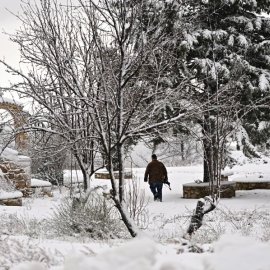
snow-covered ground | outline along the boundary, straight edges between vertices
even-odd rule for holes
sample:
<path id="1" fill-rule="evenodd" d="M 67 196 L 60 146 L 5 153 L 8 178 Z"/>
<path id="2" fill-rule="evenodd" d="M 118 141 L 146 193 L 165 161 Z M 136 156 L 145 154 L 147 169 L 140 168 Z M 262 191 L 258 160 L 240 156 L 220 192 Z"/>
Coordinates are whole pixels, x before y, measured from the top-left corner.
<path id="1" fill-rule="evenodd" d="M 58 239 L 45 239 L 41 233 L 31 231 L 31 226 L 26 222 L 24 231 L 15 235 L 10 235 L 9 228 L 1 228 L 0 245 L 0 262 L 6 258 L 10 258 L 9 253 L 13 253 L 12 258 L 14 264 L 9 268 L 0 268 L 0 269 L 27 270 L 34 269 L 75 270 L 105 270 L 109 269 L 122 270 L 126 269 L 139 270 L 223 270 L 270 270 L 270 190 L 236 191 L 236 198 L 226 199 L 221 199 L 216 210 L 210 213 L 205 217 L 203 226 L 196 233 L 191 240 L 185 240 L 183 236 L 189 224 L 191 214 L 196 206 L 197 200 L 182 198 L 182 184 L 192 182 L 198 179 L 202 179 L 202 165 L 185 167 L 168 167 L 168 173 L 172 191 L 165 186 L 163 190 L 163 202 L 154 202 L 147 183 L 143 182 L 144 168 L 132 169 L 136 180 L 139 184 L 141 192 L 145 192 L 146 198 L 149 202 L 146 208 L 146 217 L 143 229 L 138 237 L 133 239 L 94 240 L 78 237 L 69 237 Z M 61 194 L 58 189 L 54 189 L 54 197 L 24 199 L 23 207 L 12 207 L 0 206 L 0 217 L 3 223 L 3 218 L 11 214 L 25 220 L 30 217 L 42 221 L 50 216 L 65 194 L 63 189 Z M 234 174 L 229 176 L 229 180 L 242 179 L 256 179 L 270 180 L 270 160 L 266 159 L 256 160 L 251 163 L 246 159 L 241 160 L 241 164 L 230 169 Z M 109 186 L 109 180 L 92 179 L 91 186 L 105 185 Z M 81 176 L 77 171 L 72 178 L 81 181 Z M 65 172 L 65 179 L 67 183 L 70 178 L 70 172 Z M 36 252 L 36 256 L 28 255 Z M 16 249 L 17 255 L 13 254 Z"/>

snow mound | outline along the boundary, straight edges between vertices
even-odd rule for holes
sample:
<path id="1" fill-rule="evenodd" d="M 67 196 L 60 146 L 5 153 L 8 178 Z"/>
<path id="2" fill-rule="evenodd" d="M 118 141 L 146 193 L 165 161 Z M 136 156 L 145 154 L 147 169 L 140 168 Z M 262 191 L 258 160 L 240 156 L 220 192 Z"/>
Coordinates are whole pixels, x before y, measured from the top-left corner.
<path id="1" fill-rule="evenodd" d="M 212 258 L 207 258 L 207 265 L 210 265 L 209 269 L 220 270 L 236 269 L 255 270 L 270 270 L 270 260 L 265 259 L 269 257 L 270 251 L 270 243 L 268 242 L 263 243 L 259 242 L 255 239 L 250 237 L 244 237 L 239 235 L 235 235 L 225 234 L 220 239 L 214 246 L 215 251 L 211 257 Z"/>
<path id="2" fill-rule="evenodd" d="M 48 181 L 41 180 L 39 179 L 32 178 L 31 181 L 31 187 L 49 187 L 53 185 Z"/>
<path id="3" fill-rule="evenodd" d="M 155 246 L 156 244 L 151 239 L 138 237 L 138 238 L 130 240 L 130 241 L 122 246 L 112 249 L 104 253 L 98 255 L 94 257 L 87 257 L 84 255 L 79 254 L 76 256 L 71 256 L 67 258 L 65 263 L 64 270 L 72 270 L 76 269 L 85 270 L 110 270 L 114 269 L 121 270 L 125 270 L 129 269 L 136 270 L 147 270 L 152 269 L 155 262 L 155 257 L 156 251 Z"/>
<path id="4" fill-rule="evenodd" d="M 19 198 L 23 197 L 23 196 L 22 192 L 18 191 L 13 191 L 11 192 L 5 191 L 1 189 L 0 190 L 0 200 L 12 199 Z"/>
<path id="5" fill-rule="evenodd" d="M 47 268 L 40 263 L 38 262 L 25 262 L 21 263 L 11 268 L 10 270 L 46 270 Z"/>
<path id="6" fill-rule="evenodd" d="M 15 150 L 10 148 L 6 148 L 2 151 L 1 156 L 2 157 L 7 159 L 16 162 L 18 158 L 18 151 Z M 4 146 L 0 145 L 0 149 L 3 149 L 3 147 Z"/>

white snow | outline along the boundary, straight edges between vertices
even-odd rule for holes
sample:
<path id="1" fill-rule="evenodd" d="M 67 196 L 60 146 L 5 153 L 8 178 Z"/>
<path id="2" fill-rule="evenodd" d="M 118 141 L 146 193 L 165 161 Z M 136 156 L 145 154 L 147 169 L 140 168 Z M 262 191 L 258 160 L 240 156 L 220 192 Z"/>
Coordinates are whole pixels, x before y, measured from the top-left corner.
<path id="1" fill-rule="evenodd" d="M 261 131 L 269 127 L 270 123 L 267 121 L 261 121 L 260 123 L 259 121 L 258 131 Z"/>
<path id="2" fill-rule="evenodd" d="M 10 191 L 12 192 L 5 191 L 1 189 L 0 190 L 0 200 L 4 200 L 9 199 L 19 198 L 23 197 L 23 196 L 22 192 L 18 191 Z"/>
<path id="3" fill-rule="evenodd" d="M 36 252 L 50 250 L 50 256 L 55 257 L 59 263 L 49 266 L 42 261 L 21 261 L 12 265 L 11 270 L 43 270 L 47 269 L 56 270 L 71 270 L 75 269 L 82 270 L 107 270 L 111 269 L 124 270 L 223 270 L 227 269 L 244 270 L 270 270 L 270 264 L 269 256 L 270 250 L 270 206 L 269 202 L 270 190 L 236 191 L 236 197 L 229 199 L 221 199 L 216 209 L 205 218 L 202 226 L 189 242 L 182 238 L 188 226 L 192 212 L 195 208 L 198 200 L 182 198 L 182 185 L 198 179 L 202 179 L 203 169 L 201 165 L 181 167 L 167 167 L 172 190 L 164 187 L 163 192 L 163 202 L 154 202 L 148 184 L 143 182 L 143 176 L 145 168 L 133 168 L 133 173 L 140 186 L 149 200 L 147 207 L 149 224 L 136 239 L 125 239 L 102 241 L 81 238 L 76 236 L 62 239 L 44 239 L 41 234 L 37 239 L 31 238 L 31 234 L 27 236 L 30 242 L 36 244 Z M 49 217 L 65 195 L 64 188 L 60 194 L 58 189 L 54 189 L 54 197 L 23 199 L 23 207 L 12 207 L 0 206 L 0 216 L 4 214 L 14 214 L 25 219 L 31 217 L 41 221 Z M 249 160 L 236 151 L 233 157 L 237 157 L 240 164 L 230 169 L 226 168 L 224 172 L 233 172 L 233 174 L 228 173 L 230 181 L 238 177 L 260 177 L 261 180 L 266 179 L 270 176 L 270 158 Z M 201 254 L 189 252 L 186 242 L 193 245 L 199 245 L 205 251 Z M 107 185 L 111 184 L 108 180 L 96 179 L 92 178 L 90 186 Z M 21 237 L 27 237 L 22 235 L 12 235 L 13 239 L 20 241 Z M 80 182 L 83 176 L 76 170 L 76 177 Z M 71 173 L 65 170 L 65 178 L 71 179 Z M 210 239 L 204 243 L 203 239 Z"/>
<path id="4" fill-rule="evenodd" d="M 22 262 L 24 263 L 19 263 L 19 264 L 11 268 L 10 270 L 46 270 L 47 268 L 43 265 L 41 263 L 35 262 Z"/>
<path id="5" fill-rule="evenodd" d="M 270 253 L 270 242 L 263 243 L 259 242 L 255 239 L 251 237 L 245 237 L 238 235 L 223 235 L 220 239 L 214 246 L 215 252 L 211 258 L 207 260 L 210 269 L 226 270 L 230 269 L 247 270 L 270 270 L 270 260 L 267 259 Z"/>
<path id="6" fill-rule="evenodd" d="M 234 35 L 230 35 L 228 41 L 228 45 L 230 46 L 234 46 Z"/>
<path id="7" fill-rule="evenodd" d="M 40 180 L 41 179 L 32 178 L 31 181 L 31 187 L 49 187 L 53 185 L 48 181 Z"/>
<path id="8" fill-rule="evenodd" d="M 245 28 L 246 31 L 249 32 L 253 31 L 254 29 L 253 24 L 250 20 L 250 22 L 248 22 Z"/>
<path id="9" fill-rule="evenodd" d="M 15 150 L 7 147 L 3 149 L 2 151 L 3 147 L 4 146 L 0 145 L 1 152 L 1 156 L 5 158 L 13 161 L 17 161 L 18 157 L 18 151 Z"/>
<path id="10" fill-rule="evenodd" d="M 238 174 L 234 179 L 235 181 L 239 181 L 244 182 L 242 181 L 249 182 L 270 182 L 270 174 L 251 173 L 249 174 Z"/>
<path id="11" fill-rule="evenodd" d="M 248 47 L 248 42 L 245 36 L 240 34 L 237 38 L 237 40 L 240 46 L 246 48 Z"/>
<path id="12" fill-rule="evenodd" d="M 259 30 L 261 29 L 262 25 L 262 18 L 258 16 L 255 21 L 254 24 L 256 29 Z"/>
<path id="13" fill-rule="evenodd" d="M 22 106 L 23 103 L 22 103 L 17 100 L 6 97 L 0 95 L 0 103 L 4 103 L 15 104 L 19 106 Z"/>
<path id="14" fill-rule="evenodd" d="M 155 247 L 157 246 L 154 241 L 149 238 L 136 238 L 135 240 L 130 240 L 125 244 L 121 246 L 115 248 L 108 251 L 103 252 L 94 257 L 84 256 L 81 254 L 72 255 L 65 261 L 64 270 L 72 270 L 76 269 L 85 270 L 91 269 L 100 270 L 108 270 L 115 269 L 119 270 L 136 269 L 145 270 L 152 269 L 156 261 L 157 248 Z"/>
<path id="15" fill-rule="evenodd" d="M 259 87 L 261 90 L 262 91 L 267 91 L 269 88 L 270 90 L 270 86 L 269 81 L 265 75 L 266 74 L 261 74 L 259 78 Z"/>

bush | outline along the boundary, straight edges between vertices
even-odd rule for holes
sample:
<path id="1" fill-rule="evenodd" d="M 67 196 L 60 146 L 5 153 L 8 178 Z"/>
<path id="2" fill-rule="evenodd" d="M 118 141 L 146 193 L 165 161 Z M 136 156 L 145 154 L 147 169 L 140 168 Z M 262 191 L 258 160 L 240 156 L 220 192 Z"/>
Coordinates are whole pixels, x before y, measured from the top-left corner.
<path id="1" fill-rule="evenodd" d="M 145 191 L 140 188 L 140 182 L 134 177 L 131 179 L 125 181 L 128 181 L 128 185 L 125 185 L 125 198 L 124 198 L 129 215 L 133 220 L 138 227 L 142 229 L 146 229 L 148 227 L 149 221 L 149 213 L 147 209 L 148 204 L 149 202 L 149 198 L 146 198 Z"/>
<path id="2" fill-rule="evenodd" d="M 51 229 L 50 231 L 50 223 L 49 221 L 45 219 L 41 219 L 41 220 L 34 217 L 31 217 L 27 215 L 18 216 L 15 212 L 11 214 L 1 214 L 0 217 L 0 235 L 7 235 L 11 236 L 18 235 L 24 235 L 32 238 L 36 238 L 45 237 L 54 238 L 54 234 L 53 236 Z"/>
<path id="3" fill-rule="evenodd" d="M 64 235 L 78 235 L 90 237 L 96 239 L 108 239 L 121 237 L 121 235 L 125 230 L 113 206 L 101 195 L 95 192 L 91 192 L 86 201 L 80 198 L 68 198 L 64 199 L 61 205 L 57 207 L 52 218 L 51 223 L 52 229 L 54 229 L 57 235 L 61 236 Z"/>
<path id="4" fill-rule="evenodd" d="M 0 269 L 9 269 L 13 266 L 18 264 L 22 262 L 40 262 L 44 267 L 49 268 L 49 266 L 55 266 L 63 262 L 64 256 L 58 251 L 39 247 L 38 243 L 34 243 L 31 239 L 25 238 L 17 238 L 4 236 L 0 236 Z"/>

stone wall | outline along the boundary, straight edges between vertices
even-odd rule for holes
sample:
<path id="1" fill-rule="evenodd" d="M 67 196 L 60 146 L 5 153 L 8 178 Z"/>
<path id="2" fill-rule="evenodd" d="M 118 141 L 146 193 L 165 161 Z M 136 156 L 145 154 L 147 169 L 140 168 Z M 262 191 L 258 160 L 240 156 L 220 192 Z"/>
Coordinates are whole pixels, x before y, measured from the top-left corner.
<path id="1" fill-rule="evenodd" d="M 105 171 L 99 171 L 101 172 L 96 172 L 95 174 L 95 178 L 98 179 L 105 179 L 109 180 L 110 179 L 110 175 L 109 172 Z M 132 179 L 132 172 L 130 171 L 126 172 L 124 172 L 124 179 Z M 119 179 L 119 172 L 114 172 L 114 175 L 116 179 Z"/>
<path id="2" fill-rule="evenodd" d="M 183 185 L 183 198 L 193 199 L 197 199 L 205 197 L 210 195 L 210 192 L 209 183 L 188 183 Z M 228 198 L 235 197 L 235 189 L 236 183 L 234 182 L 222 181 L 221 184 L 221 192 L 220 194 L 221 198 Z M 217 189 L 215 188 L 214 192 L 217 193 Z"/>
<path id="3" fill-rule="evenodd" d="M 236 190 L 245 190 L 262 189 L 270 189 L 270 181 L 249 181 L 242 181 L 236 180 Z"/>
<path id="4" fill-rule="evenodd" d="M 25 172 L 25 170 L 13 162 L 9 161 L 5 161 L 0 163 L 0 168 L 6 180 L 13 184 L 16 190 L 18 190 L 22 192 L 24 196 L 28 196 L 31 192 L 31 187 L 30 189 L 31 183 L 31 175 Z"/>
<path id="5" fill-rule="evenodd" d="M 27 116 L 28 114 L 23 110 L 23 106 L 15 102 L 16 101 L 12 102 L 9 100 L 5 100 L 0 93 L 0 109 L 2 109 L 8 111 L 12 116 L 14 121 L 14 125 L 15 129 L 21 128 L 22 126 L 26 124 L 27 120 Z M 26 132 L 20 131 L 22 132 L 16 132 L 15 135 L 15 139 L 16 149 L 20 150 L 20 152 L 23 152 L 28 149 L 28 136 Z"/>

